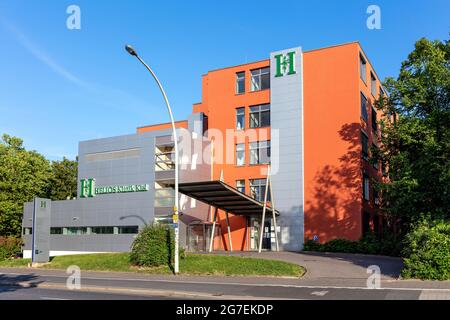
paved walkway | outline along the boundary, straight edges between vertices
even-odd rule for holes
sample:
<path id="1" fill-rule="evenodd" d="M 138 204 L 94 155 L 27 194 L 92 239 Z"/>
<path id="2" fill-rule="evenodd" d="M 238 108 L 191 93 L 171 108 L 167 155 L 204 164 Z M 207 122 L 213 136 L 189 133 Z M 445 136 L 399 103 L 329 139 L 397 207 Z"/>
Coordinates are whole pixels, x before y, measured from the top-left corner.
<path id="1" fill-rule="evenodd" d="M 368 275 L 367 270 L 369 266 L 375 265 L 379 267 L 382 275 L 382 279 L 389 280 L 398 279 L 403 265 L 401 258 L 382 256 L 355 254 L 322 253 L 304 252 L 299 253 L 295 252 L 263 252 L 260 254 L 256 252 L 236 252 L 231 255 L 238 256 L 248 256 L 269 259 L 280 260 L 297 264 L 304 266 L 307 270 L 305 277 L 307 279 L 332 278 L 353 279 L 367 279 Z M 228 254 L 225 251 L 218 254 Z"/>

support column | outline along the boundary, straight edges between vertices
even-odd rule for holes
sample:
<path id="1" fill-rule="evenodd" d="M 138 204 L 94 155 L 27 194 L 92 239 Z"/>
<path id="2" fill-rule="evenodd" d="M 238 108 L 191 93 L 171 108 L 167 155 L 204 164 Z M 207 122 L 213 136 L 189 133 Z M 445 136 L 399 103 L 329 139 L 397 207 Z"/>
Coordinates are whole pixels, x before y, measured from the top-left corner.
<path id="1" fill-rule="evenodd" d="M 216 207 L 214 211 L 213 225 L 211 234 L 210 243 L 209 252 L 211 253 L 213 249 L 214 238 L 215 232 L 215 228 L 217 216 L 218 209 Z"/>
<path id="2" fill-rule="evenodd" d="M 278 235 L 276 217 L 276 211 L 275 207 L 274 196 L 272 188 L 272 184 L 271 177 L 269 180 L 271 196 L 271 205 L 273 217 L 275 231 L 275 235 L 276 247 L 277 252 L 279 252 L 279 246 Z"/>
<path id="3" fill-rule="evenodd" d="M 262 216 L 260 234 L 259 245 L 258 252 L 261 253 L 262 249 L 262 241 L 264 232 L 265 216 L 267 204 L 269 179 L 269 170 L 267 175 L 265 192 L 264 199 L 264 204 Z"/>
<path id="4" fill-rule="evenodd" d="M 229 245 L 229 249 L 231 253 L 233 250 L 232 244 L 231 231 L 229 220 L 229 215 L 227 210 L 226 213 L 226 219 L 228 235 Z"/>

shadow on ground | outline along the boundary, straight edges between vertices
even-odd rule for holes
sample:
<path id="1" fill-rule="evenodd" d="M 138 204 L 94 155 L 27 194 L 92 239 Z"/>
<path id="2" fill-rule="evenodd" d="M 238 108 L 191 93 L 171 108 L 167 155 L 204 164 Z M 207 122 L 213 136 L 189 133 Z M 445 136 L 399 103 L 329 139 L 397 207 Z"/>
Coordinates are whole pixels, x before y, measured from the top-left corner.
<path id="1" fill-rule="evenodd" d="M 5 293 L 16 291 L 20 289 L 29 288 L 34 288 L 44 281 L 38 281 L 38 276 L 34 274 L 10 275 L 0 274 L 0 294 Z"/>

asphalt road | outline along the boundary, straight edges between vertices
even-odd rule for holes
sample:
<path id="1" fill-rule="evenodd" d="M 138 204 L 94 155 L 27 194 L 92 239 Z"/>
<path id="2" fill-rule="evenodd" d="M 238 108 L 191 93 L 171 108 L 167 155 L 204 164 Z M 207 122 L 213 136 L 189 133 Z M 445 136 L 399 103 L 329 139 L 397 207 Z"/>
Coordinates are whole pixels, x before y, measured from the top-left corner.
<path id="1" fill-rule="evenodd" d="M 57 270 L 15 269 L 0 269 L 0 300 L 9 299 L 31 300 L 38 299 L 81 299 L 85 300 L 142 299 L 258 299 L 268 300 L 279 299 L 336 300 L 382 300 L 450 299 L 450 289 L 446 286 L 442 288 L 420 288 L 416 282 L 382 282 L 381 289 L 369 289 L 358 282 L 347 281 L 347 285 L 336 285 L 330 280 L 321 282 L 317 279 L 282 279 L 259 277 L 224 277 L 160 276 L 140 274 L 92 272 L 81 272 L 81 290 L 70 290 L 66 288 L 67 276 L 64 271 Z"/>

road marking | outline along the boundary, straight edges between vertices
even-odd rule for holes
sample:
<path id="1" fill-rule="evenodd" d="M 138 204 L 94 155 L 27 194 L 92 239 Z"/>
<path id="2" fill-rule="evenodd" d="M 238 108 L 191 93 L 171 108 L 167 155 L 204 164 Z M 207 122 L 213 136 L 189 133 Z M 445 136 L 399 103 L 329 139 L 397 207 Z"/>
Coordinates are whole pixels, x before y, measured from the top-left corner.
<path id="1" fill-rule="evenodd" d="M 58 298 L 50 297 L 40 297 L 40 299 L 45 300 L 72 300 L 70 299 Z"/>
<path id="2" fill-rule="evenodd" d="M 242 286 L 265 287 L 275 287 L 296 288 L 319 289 L 338 289 L 361 290 L 375 290 L 368 287 L 348 286 L 330 286 L 322 285 L 324 286 L 283 284 L 260 284 L 228 282 L 209 281 L 205 281 L 179 280 L 148 279 L 113 278 L 103 277 L 87 277 L 85 276 L 81 279 L 88 280 L 98 280 L 119 281 L 142 282 L 176 283 L 183 284 L 190 283 L 188 284 L 213 285 L 229 285 Z M 382 287 L 376 290 L 411 291 L 429 291 L 450 292 L 450 288 L 413 288 L 391 287 Z M 37 275 L 40 277 L 49 277 L 66 279 L 66 276 L 48 275 Z M 23 273 L 0 273 L 6 275 L 23 275 Z"/>
<path id="3" fill-rule="evenodd" d="M 311 295 L 320 296 L 322 297 L 326 295 L 329 291 L 313 291 L 311 294 Z"/>

